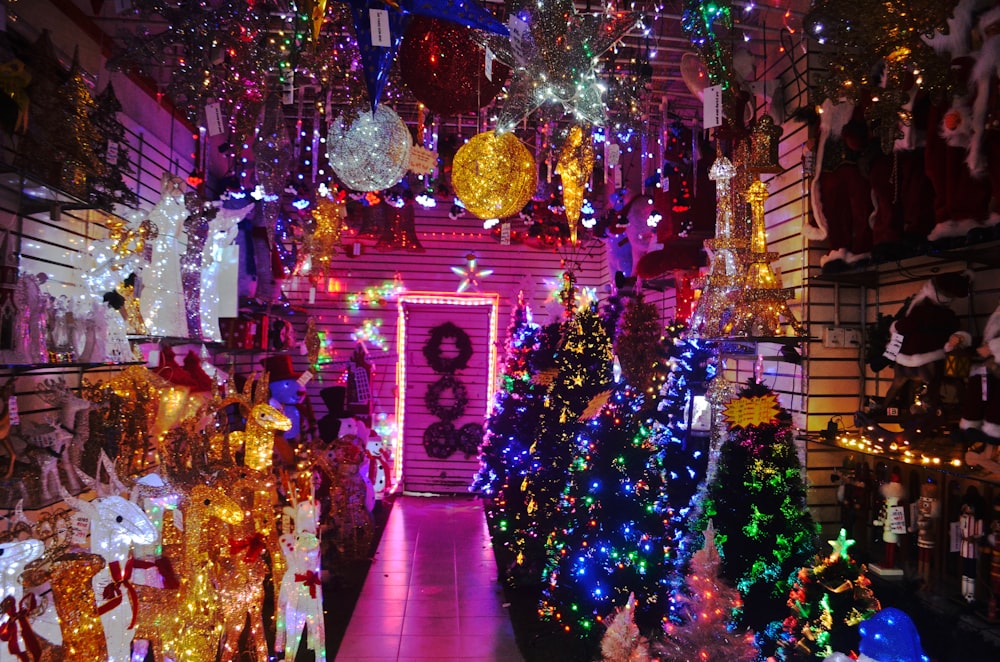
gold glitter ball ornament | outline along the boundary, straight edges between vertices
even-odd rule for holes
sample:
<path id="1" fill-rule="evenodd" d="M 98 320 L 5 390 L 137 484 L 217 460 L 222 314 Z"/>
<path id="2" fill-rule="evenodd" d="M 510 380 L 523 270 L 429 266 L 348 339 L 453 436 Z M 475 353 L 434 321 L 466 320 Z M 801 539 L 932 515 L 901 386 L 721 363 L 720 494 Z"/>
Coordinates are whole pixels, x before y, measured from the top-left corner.
<path id="1" fill-rule="evenodd" d="M 455 192 L 467 210 L 482 219 L 504 218 L 519 212 L 534 194 L 537 184 L 537 173 L 534 159 L 530 151 L 511 133 L 497 134 L 491 130 L 477 135 L 459 149 L 454 158 L 452 180 Z"/>
<path id="2" fill-rule="evenodd" d="M 331 126 L 327 141 L 327 155 L 331 166 L 345 186 L 358 191 L 376 191 L 391 187 L 399 182 L 408 170 L 411 147 L 411 135 L 399 115 L 386 106 L 379 106 L 374 113 L 361 112 L 352 122 L 346 115 L 341 115 Z"/>

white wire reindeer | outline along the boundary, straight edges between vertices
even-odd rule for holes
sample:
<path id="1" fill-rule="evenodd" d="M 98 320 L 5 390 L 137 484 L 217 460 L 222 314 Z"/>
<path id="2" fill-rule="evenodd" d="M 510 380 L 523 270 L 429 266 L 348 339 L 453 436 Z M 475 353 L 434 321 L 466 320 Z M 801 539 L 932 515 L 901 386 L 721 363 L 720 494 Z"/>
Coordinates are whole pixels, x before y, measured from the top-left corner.
<path id="1" fill-rule="evenodd" d="M 0 629 L 8 637 L 0 642 L 0 662 L 19 662 L 18 654 L 13 651 L 25 651 L 30 649 L 27 640 L 35 636 L 29 617 L 34 605 L 33 593 L 26 601 L 20 576 L 27 564 L 41 557 L 44 550 L 44 544 L 35 538 L 17 541 L 0 543 Z"/>
<path id="2" fill-rule="evenodd" d="M 111 460 L 102 452 L 96 478 L 92 479 L 81 472 L 80 478 L 97 492 L 97 498 L 88 502 L 71 495 L 60 485 L 61 495 L 67 505 L 84 514 L 90 519 L 90 551 L 103 557 L 108 565 L 94 576 L 93 585 L 108 648 L 108 662 L 130 662 L 136 608 L 134 588 L 131 583 L 133 544 L 153 544 L 158 539 L 158 532 L 152 521 L 138 505 L 118 495 L 126 490 L 115 473 Z M 99 480 L 101 467 L 108 473 L 108 483 L 104 484 Z"/>
<path id="3" fill-rule="evenodd" d="M 293 531 L 280 536 L 281 548 L 287 562 L 287 570 L 283 576 L 279 592 L 277 628 L 275 643 L 275 651 L 298 651 L 304 630 L 307 638 L 307 647 L 315 652 L 317 662 L 326 662 L 325 631 L 322 603 L 322 587 L 320 582 L 321 564 L 321 554 L 318 534 L 319 512 L 317 501 L 311 496 L 306 500 L 298 502 L 293 501 L 293 507 L 286 507 L 285 512 L 293 521 Z"/>

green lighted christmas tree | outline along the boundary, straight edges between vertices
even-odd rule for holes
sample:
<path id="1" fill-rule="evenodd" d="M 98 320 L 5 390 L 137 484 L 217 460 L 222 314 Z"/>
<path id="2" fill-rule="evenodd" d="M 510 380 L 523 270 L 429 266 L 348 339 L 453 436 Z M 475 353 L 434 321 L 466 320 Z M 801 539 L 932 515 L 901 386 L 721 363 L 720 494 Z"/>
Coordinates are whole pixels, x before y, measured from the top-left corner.
<path id="1" fill-rule="evenodd" d="M 96 105 L 81 71 L 75 54 L 68 80 L 57 90 L 58 102 L 56 106 L 57 126 L 62 127 L 57 139 L 57 152 L 62 168 L 61 187 L 76 195 L 85 196 L 88 184 L 103 179 L 108 167 L 98 158 L 97 147 L 105 142 L 101 134 L 91 120 Z"/>
<path id="2" fill-rule="evenodd" d="M 720 557 L 715 544 L 713 527 L 710 520 L 704 532 L 704 545 L 691 559 L 689 572 L 686 577 L 685 589 L 677 595 L 679 623 L 668 622 L 664 629 L 664 637 L 656 649 L 662 662 L 687 662 L 691 660 L 730 660 L 737 662 L 753 660 L 758 652 L 754 645 L 752 631 L 738 632 L 733 626 L 734 615 L 742 608 L 740 593 L 724 582 L 719 575 Z"/>
<path id="3" fill-rule="evenodd" d="M 551 533 L 563 528 L 562 513 L 559 508 L 570 467 L 577 452 L 578 436 L 586 427 L 586 421 L 597 413 L 608 398 L 612 380 L 612 358 L 610 342 L 594 309 L 583 309 L 563 322 L 563 335 L 554 356 L 554 368 L 540 372 L 535 381 L 548 384 L 536 437 L 530 449 L 530 464 L 521 488 L 526 507 L 527 525 L 514 532 L 516 561 L 521 570 L 539 581 L 543 579 L 546 540 Z"/>
<path id="4" fill-rule="evenodd" d="M 838 538 L 829 541 L 833 551 L 825 557 L 818 556 L 810 563 L 800 569 L 788 597 L 787 605 L 791 610 L 782 627 L 780 658 L 786 660 L 811 660 L 828 656 L 837 651 L 858 650 L 860 642 L 859 624 L 879 611 L 881 607 L 871 588 L 871 584 L 865 573 L 865 566 L 854 561 L 849 554 L 849 549 L 856 541 L 847 539 L 845 530 L 841 529 Z"/>
<path id="5" fill-rule="evenodd" d="M 752 379 L 726 407 L 725 416 L 729 426 L 729 437 L 721 451 L 716 474 L 709 484 L 702 506 L 698 529 L 704 530 L 710 518 L 715 524 L 715 538 L 723 561 L 721 574 L 742 593 L 745 607 L 738 623 L 755 631 L 762 654 L 773 654 L 776 647 L 776 628 L 768 625 L 783 620 L 787 613 L 786 602 L 794 574 L 816 554 L 817 529 L 806 506 L 806 488 L 799 459 L 794 446 L 788 413 L 780 407 L 776 393 Z"/>
<path id="6" fill-rule="evenodd" d="M 533 322 L 530 309 L 520 294 L 512 312 L 506 345 L 506 360 L 501 384 L 480 451 L 480 468 L 470 488 L 489 497 L 486 510 L 487 521 L 501 574 L 505 575 L 515 559 L 511 553 L 514 532 L 526 525 L 526 507 L 521 490 L 529 465 L 529 448 L 535 439 L 545 388 L 531 379 L 538 371 L 530 359 L 541 350 L 541 328 Z"/>
<path id="7" fill-rule="evenodd" d="M 659 352 L 662 327 L 656 307 L 644 301 L 641 292 L 637 292 L 627 299 L 623 313 L 618 321 L 618 326 L 614 341 L 614 349 L 620 363 L 623 379 L 628 383 L 649 402 L 653 394 L 657 376 L 660 372 L 659 367 L 662 363 Z"/>

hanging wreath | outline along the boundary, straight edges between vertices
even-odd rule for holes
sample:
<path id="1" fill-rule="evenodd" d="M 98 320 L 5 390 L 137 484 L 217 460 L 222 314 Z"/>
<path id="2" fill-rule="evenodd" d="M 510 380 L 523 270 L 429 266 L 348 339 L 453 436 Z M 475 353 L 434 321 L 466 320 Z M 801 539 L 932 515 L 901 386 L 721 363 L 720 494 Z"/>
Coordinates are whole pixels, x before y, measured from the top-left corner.
<path id="1" fill-rule="evenodd" d="M 445 459 L 452 455 L 456 449 L 456 431 L 453 425 L 447 421 L 438 421 L 428 426 L 423 435 L 423 445 L 428 456 L 437 459 Z"/>
<path id="2" fill-rule="evenodd" d="M 457 449 L 465 455 L 466 459 L 478 455 L 480 446 L 482 442 L 484 434 L 483 426 L 477 423 L 468 423 L 461 428 L 458 433 L 457 444 Z"/>
<path id="3" fill-rule="evenodd" d="M 422 349 L 424 355 L 429 365 L 436 373 L 445 374 L 450 374 L 466 368 L 473 353 L 471 338 L 465 331 L 451 322 L 447 322 L 431 329 L 429 339 Z M 447 338 L 453 338 L 458 352 L 455 357 L 446 357 L 442 355 L 442 343 Z"/>
<path id="4" fill-rule="evenodd" d="M 454 420 L 462 416 L 468 403 L 467 390 L 463 383 L 451 375 L 445 374 L 437 381 L 428 387 L 425 397 L 425 404 L 429 412 L 436 417 L 446 422 Z M 444 391 L 451 389 L 453 403 L 449 407 L 441 403 L 441 397 Z"/>

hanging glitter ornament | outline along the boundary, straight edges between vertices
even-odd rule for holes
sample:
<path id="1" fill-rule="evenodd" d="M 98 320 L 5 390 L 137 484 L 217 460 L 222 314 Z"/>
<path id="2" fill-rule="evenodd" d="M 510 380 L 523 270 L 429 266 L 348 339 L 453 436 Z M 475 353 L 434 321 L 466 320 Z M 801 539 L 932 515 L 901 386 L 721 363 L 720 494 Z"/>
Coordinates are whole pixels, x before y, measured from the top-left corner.
<path id="1" fill-rule="evenodd" d="M 399 54 L 399 60 L 402 79 L 414 96 L 430 110 L 443 115 L 451 115 L 473 112 L 490 103 L 500 91 L 510 72 L 507 66 L 498 61 L 492 63 L 492 78 L 486 77 L 486 52 L 469 36 L 469 30 L 448 22 L 430 18 L 415 17 L 407 28 Z"/>
<path id="2" fill-rule="evenodd" d="M 400 181 L 408 169 L 411 146 L 411 136 L 404 122 L 393 110 L 380 105 L 374 113 L 363 112 L 352 122 L 343 114 L 331 126 L 327 142 L 327 156 L 334 171 L 345 185 L 357 191 L 375 191 L 391 187 Z"/>
<path id="3" fill-rule="evenodd" d="M 709 172 L 709 178 L 716 182 L 716 230 L 714 239 L 706 240 L 705 245 L 713 256 L 711 265 L 691 319 L 692 334 L 698 337 L 717 337 L 721 335 L 732 306 L 731 296 L 740 287 L 747 242 L 738 236 L 735 231 L 733 198 L 730 183 L 737 173 L 735 166 L 724 156 L 719 155 Z"/>
<path id="4" fill-rule="evenodd" d="M 783 129 L 775 124 L 773 119 L 770 115 L 764 114 L 756 122 L 751 132 L 750 141 L 750 150 L 748 168 L 753 173 L 781 173 L 783 169 L 779 162 L 779 144 Z"/>
<path id="5" fill-rule="evenodd" d="M 595 156 L 590 133 L 581 126 L 577 125 L 572 127 L 563 145 L 555 171 L 562 179 L 563 202 L 570 232 L 570 242 L 576 245 L 578 237 L 578 226 L 584 199 L 585 190 L 593 171 Z"/>
<path id="6" fill-rule="evenodd" d="M 764 204 L 769 195 L 766 185 L 759 179 L 755 179 L 746 193 L 746 198 L 751 207 L 752 224 L 750 253 L 742 288 L 737 292 L 737 304 L 731 318 L 722 330 L 727 336 L 781 336 L 781 317 L 785 318 L 795 335 L 802 335 L 803 329 L 788 306 L 787 301 L 793 297 L 793 288 L 782 288 L 780 281 L 770 265 L 779 255 L 767 250 Z"/>
<path id="7" fill-rule="evenodd" d="M 459 149 L 454 158 L 452 170 L 452 181 L 456 194 L 467 210 L 482 219 L 504 218 L 519 212 L 534 194 L 537 184 L 537 175 L 535 161 L 529 150 L 511 133 L 498 134 L 488 131 L 477 135 Z"/>
<path id="8" fill-rule="evenodd" d="M 311 213 L 314 223 L 314 229 L 306 236 L 303 247 L 303 252 L 307 254 L 311 261 L 311 274 L 316 274 L 323 279 L 328 277 L 336 247 L 340 242 L 341 235 L 347 215 L 345 204 L 339 200 L 328 196 L 319 198 Z"/>

